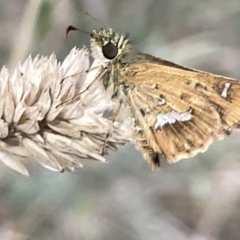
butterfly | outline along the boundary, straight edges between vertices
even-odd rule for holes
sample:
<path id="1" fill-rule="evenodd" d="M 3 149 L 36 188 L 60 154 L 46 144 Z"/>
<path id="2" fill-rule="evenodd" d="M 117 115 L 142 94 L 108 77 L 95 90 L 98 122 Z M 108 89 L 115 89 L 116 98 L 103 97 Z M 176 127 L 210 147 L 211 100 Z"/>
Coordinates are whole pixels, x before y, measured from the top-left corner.
<path id="1" fill-rule="evenodd" d="M 134 137 L 136 148 L 142 153 L 143 157 L 149 164 L 154 169 L 160 166 L 160 162 L 163 157 L 169 163 L 173 163 L 185 158 L 193 157 L 198 153 L 206 150 L 215 139 L 222 139 L 225 135 L 229 135 L 233 130 L 239 128 L 240 116 L 240 82 L 237 80 L 182 66 L 169 61 L 139 52 L 130 42 L 127 35 L 119 34 L 110 28 L 106 29 L 94 30 L 90 35 L 90 44 L 93 58 L 103 67 L 103 74 L 101 80 L 106 90 L 110 91 L 113 99 L 117 99 L 120 104 L 130 108 L 131 115 L 134 119 Z M 68 30 L 77 30 L 74 27 L 70 26 Z"/>

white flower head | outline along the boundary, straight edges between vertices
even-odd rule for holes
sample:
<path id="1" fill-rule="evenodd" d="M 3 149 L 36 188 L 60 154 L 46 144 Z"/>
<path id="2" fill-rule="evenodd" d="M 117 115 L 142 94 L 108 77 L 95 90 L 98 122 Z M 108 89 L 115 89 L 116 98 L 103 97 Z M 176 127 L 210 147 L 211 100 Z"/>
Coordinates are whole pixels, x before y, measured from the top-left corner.
<path id="1" fill-rule="evenodd" d="M 3 67 L 0 74 L 0 160 L 9 167 L 27 176 L 28 172 L 24 165 L 28 158 L 32 157 L 42 165 L 52 170 L 61 171 L 65 170 L 72 171 L 76 168 L 82 167 L 81 158 L 86 158 L 95 159 L 104 162 L 103 153 L 107 153 L 108 149 L 115 150 L 119 144 L 124 144 L 130 137 L 129 131 L 123 123 L 114 122 L 104 116 L 105 111 L 113 109 L 112 102 L 109 95 L 106 92 L 100 79 L 102 70 L 100 66 L 93 66 L 89 69 L 89 54 L 86 48 L 79 50 L 74 48 L 61 65 L 57 60 L 54 54 L 49 57 L 37 57 L 32 59 L 31 55 L 23 64 L 19 64 L 10 77 L 7 68 Z M 128 126 L 130 121 L 125 119 Z"/>

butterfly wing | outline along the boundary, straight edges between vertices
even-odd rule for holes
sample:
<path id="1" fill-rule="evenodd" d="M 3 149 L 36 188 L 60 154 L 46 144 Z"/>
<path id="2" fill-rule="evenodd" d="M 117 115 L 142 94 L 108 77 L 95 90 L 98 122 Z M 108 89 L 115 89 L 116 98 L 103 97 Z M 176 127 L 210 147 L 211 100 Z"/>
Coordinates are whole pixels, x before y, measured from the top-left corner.
<path id="1" fill-rule="evenodd" d="M 234 79 L 226 78 L 209 73 L 186 68 L 167 62 L 166 63 L 154 61 L 145 61 L 147 62 L 133 63 L 128 66 L 129 72 L 124 78 L 125 84 L 129 86 L 135 86 L 130 88 L 127 94 L 133 113 L 140 130 L 136 131 L 136 144 L 147 160 L 154 167 L 160 163 L 156 160 L 156 153 L 162 154 L 168 162 L 175 162 L 183 158 L 191 157 L 195 155 L 199 152 L 205 151 L 209 145 L 214 139 L 223 137 L 224 133 L 230 133 L 232 129 L 236 128 L 240 120 L 240 82 Z"/>

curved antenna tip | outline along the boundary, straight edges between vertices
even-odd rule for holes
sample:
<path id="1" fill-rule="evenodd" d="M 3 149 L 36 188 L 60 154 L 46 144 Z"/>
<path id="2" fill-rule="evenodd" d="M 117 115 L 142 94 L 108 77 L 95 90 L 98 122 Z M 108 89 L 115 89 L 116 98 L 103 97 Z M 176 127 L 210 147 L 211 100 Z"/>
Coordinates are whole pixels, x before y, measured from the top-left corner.
<path id="1" fill-rule="evenodd" d="M 71 25 L 67 27 L 65 31 L 65 37 L 68 37 L 70 31 L 72 31 L 79 30 L 79 29 Z"/>

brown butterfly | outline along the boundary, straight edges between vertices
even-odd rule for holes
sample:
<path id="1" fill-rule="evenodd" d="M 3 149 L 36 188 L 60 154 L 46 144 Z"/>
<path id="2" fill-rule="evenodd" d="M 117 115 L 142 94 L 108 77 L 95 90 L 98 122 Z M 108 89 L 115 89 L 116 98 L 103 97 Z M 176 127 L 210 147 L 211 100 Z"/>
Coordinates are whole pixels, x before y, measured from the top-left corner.
<path id="1" fill-rule="evenodd" d="M 112 28 L 106 29 L 94 30 L 91 34 L 91 48 L 93 58 L 101 64 L 105 69 L 102 79 L 105 89 L 111 90 L 112 98 L 117 98 L 121 104 L 130 107 L 132 116 L 135 120 L 135 133 L 134 137 L 136 146 L 141 152 L 152 168 L 159 167 L 161 157 L 165 158 L 167 162 L 171 163 L 179 161 L 181 159 L 195 156 L 197 153 L 205 151 L 214 139 L 219 139 L 231 133 L 233 129 L 239 128 L 240 116 L 240 82 L 237 80 L 181 66 L 171 62 L 152 56 L 148 54 L 140 53 L 131 45 L 127 36 L 116 33 Z M 75 28 L 70 26 L 68 30 L 75 30 Z"/>

